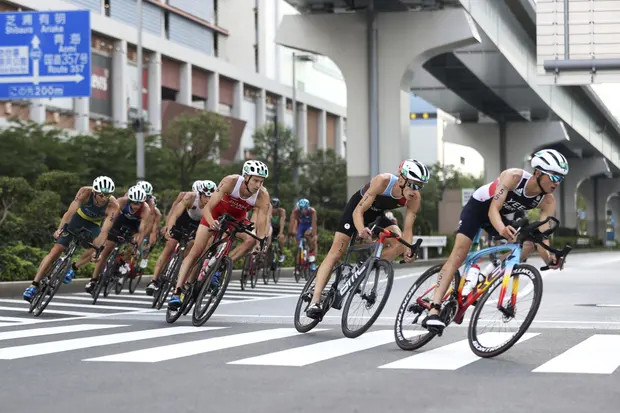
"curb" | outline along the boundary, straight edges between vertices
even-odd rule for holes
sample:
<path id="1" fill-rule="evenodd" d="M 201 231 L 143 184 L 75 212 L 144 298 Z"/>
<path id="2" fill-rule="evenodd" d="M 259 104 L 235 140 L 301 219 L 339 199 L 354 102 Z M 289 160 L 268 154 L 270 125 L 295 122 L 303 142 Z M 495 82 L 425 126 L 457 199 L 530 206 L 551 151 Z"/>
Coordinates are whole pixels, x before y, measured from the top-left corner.
<path id="1" fill-rule="evenodd" d="M 8 281 L 4 282 L 0 282 L 0 297 L 17 297 L 22 295 L 24 291 L 31 283 L 31 281 Z M 67 285 L 63 284 L 59 289 L 59 293 L 70 293 L 83 292 L 89 278 L 75 278 L 72 283 Z M 427 266 L 431 266 L 443 261 L 443 259 L 432 259 L 425 261 L 419 261 L 409 264 L 393 264 L 395 270 L 405 268 Z M 280 275 L 280 279 L 293 279 L 293 267 L 281 268 Z M 153 275 L 143 275 L 138 289 L 143 289 L 150 281 Z M 241 270 L 233 270 L 231 281 L 240 279 Z M 299 284 L 303 286 L 305 281 L 300 279 Z M 262 283 L 262 277 L 259 277 L 259 282 Z M 272 278 L 269 284 L 273 284 Z M 127 286 L 123 289 L 126 290 Z"/>

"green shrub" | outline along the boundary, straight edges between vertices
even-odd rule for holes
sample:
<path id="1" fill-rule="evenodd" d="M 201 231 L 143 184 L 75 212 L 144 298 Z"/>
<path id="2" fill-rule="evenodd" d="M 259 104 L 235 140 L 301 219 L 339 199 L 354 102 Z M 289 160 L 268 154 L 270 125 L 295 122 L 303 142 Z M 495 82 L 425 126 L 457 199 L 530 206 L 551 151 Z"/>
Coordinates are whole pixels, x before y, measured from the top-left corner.
<path id="1" fill-rule="evenodd" d="M 0 249 L 0 281 L 21 281 L 32 280 L 36 274 L 37 269 L 40 262 L 46 255 L 47 251 L 38 248 L 27 246 L 20 242 L 15 245 Z"/>

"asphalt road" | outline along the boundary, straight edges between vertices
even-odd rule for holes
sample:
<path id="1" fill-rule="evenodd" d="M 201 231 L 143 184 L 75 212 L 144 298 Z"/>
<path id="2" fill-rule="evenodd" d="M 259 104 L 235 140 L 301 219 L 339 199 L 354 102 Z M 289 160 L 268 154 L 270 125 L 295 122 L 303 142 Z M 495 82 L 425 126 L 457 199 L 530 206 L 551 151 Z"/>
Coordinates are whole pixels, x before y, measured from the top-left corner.
<path id="1" fill-rule="evenodd" d="M 340 329 L 340 311 L 334 310 L 310 333 L 298 334 L 291 321 L 301 284 L 285 278 L 276 286 L 259 283 L 254 291 L 239 291 L 239 281 L 232 281 L 223 303 L 206 326 L 194 329 L 188 316 L 171 325 L 165 323 L 164 311 L 151 310 L 142 287 L 135 295 L 123 294 L 92 306 L 83 294 L 58 295 L 39 319 L 27 313 L 19 298 L 0 299 L 0 399 L 3 413 L 42 411 L 63 413 L 81 408 L 93 413 L 114 411 L 195 412 L 211 409 L 228 412 L 314 412 L 327 409 L 354 412 L 398 411 L 443 412 L 454 409 L 463 412 L 580 412 L 584 410 L 608 409 L 620 402 L 618 386 L 620 359 L 620 253 L 594 253 L 573 255 L 563 272 L 544 272 L 544 296 L 538 315 L 525 337 L 510 350 L 494 359 L 478 359 L 467 345 L 467 317 L 461 326 L 453 325 L 420 350 L 405 353 L 394 344 L 393 324 L 398 305 L 422 268 L 398 270 L 388 304 L 371 330 L 355 340 L 344 338 Z M 533 259 L 531 263 L 541 266 L 541 260 Z"/>

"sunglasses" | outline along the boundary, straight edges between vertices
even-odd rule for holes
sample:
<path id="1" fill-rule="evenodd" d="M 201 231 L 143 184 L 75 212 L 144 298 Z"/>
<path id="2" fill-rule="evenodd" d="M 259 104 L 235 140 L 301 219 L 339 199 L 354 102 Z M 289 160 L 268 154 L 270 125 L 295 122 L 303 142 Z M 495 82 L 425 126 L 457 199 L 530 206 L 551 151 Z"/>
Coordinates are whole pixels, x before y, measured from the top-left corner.
<path id="1" fill-rule="evenodd" d="M 423 189 L 424 185 L 417 184 L 412 182 L 408 182 L 407 181 L 406 186 L 412 189 L 413 190 L 419 191 Z"/>
<path id="2" fill-rule="evenodd" d="M 110 198 L 111 194 L 105 194 L 100 192 L 96 192 L 95 195 L 100 197 L 103 198 L 107 199 Z"/>
<path id="3" fill-rule="evenodd" d="M 563 175 L 555 174 L 550 173 L 541 171 L 542 172 L 549 177 L 551 181 L 555 183 L 559 183 L 563 181 L 564 177 Z"/>
<path id="4" fill-rule="evenodd" d="M 141 205 L 142 203 L 143 202 L 135 201 L 130 201 L 130 204 L 135 205 Z"/>

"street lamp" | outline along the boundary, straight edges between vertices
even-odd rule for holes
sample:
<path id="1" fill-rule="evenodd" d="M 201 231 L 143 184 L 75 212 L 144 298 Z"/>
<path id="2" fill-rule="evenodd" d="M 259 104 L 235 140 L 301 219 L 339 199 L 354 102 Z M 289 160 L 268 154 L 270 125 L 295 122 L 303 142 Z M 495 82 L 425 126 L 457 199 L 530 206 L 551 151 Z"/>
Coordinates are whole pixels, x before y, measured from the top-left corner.
<path id="1" fill-rule="evenodd" d="M 292 54 L 292 89 L 293 95 L 292 100 L 293 122 L 293 135 L 296 141 L 296 147 L 298 143 L 299 143 L 297 133 L 298 118 L 297 113 L 297 98 L 296 93 L 297 89 L 296 66 L 296 62 L 315 62 L 315 57 L 311 55 L 307 54 L 298 54 L 294 52 Z M 298 165 L 295 166 L 293 173 L 293 178 L 295 187 L 297 188 L 299 184 L 299 176 Z"/>

